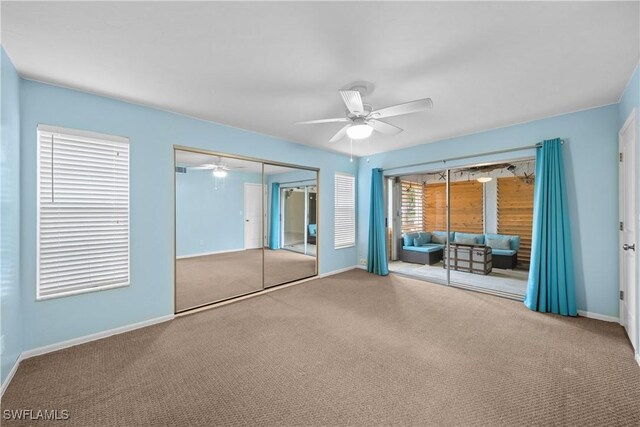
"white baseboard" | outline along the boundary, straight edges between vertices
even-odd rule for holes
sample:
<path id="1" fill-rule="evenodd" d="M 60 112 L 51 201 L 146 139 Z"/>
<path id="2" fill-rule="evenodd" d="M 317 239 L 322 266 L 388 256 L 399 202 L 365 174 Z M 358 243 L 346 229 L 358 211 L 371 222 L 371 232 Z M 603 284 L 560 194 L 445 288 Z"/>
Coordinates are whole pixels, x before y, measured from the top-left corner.
<path id="1" fill-rule="evenodd" d="M 578 314 L 581 316 L 585 317 L 604 321 L 611 322 L 619 323 L 619 318 L 617 317 L 605 315 L 602 314 L 578 310 Z"/>
<path id="2" fill-rule="evenodd" d="M 16 373 L 20 363 L 23 359 L 22 354 L 20 354 L 14 364 L 10 371 L 5 380 L 0 387 L 0 398 L 3 396 L 5 391 Z"/>
<path id="3" fill-rule="evenodd" d="M 108 330 L 80 337 L 25 351 L 22 354 L 22 360 L 32 357 L 48 353 L 70 347 L 89 342 L 130 331 L 134 330 L 171 320 L 175 317 L 173 314 L 164 316 Z"/>
<path id="4" fill-rule="evenodd" d="M 205 306 L 177 314 L 176 316 L 180 317 L 194 314 L 226 305 L 235 303 L 246 299 L 253 298 L 273 292 L 275 292 L 292 286 L 296 286 L 310 281 L 342 273 L 353 269 L 357 266 L 351 266 L 324 273 L 289 283 L 268 288 L 258 292 L 252 293 L 239 297 Z"/>
<path id="5" fill-rule="evenodd" d="M 635 355 L 635 359 L 639 366 L 640 366 L 640 353 L 636 353 Z"/>
<path id="6" fill-rule="evenodd" d="M 352 270 L 359 267 L 356 265 L 352 265 L 354 266 L 351 266 L 332 271 L 324 273 L 318 275 L 318 278 L 322 278 L 330 276 L 348 271 Z"/>
<path id="7" fill-rule="evenodd" d="M 66 348 L 101 339 L 126 332 L 142 328 L 174 319 L 175 315 L 172 314 L 112 329 L 44 346 L 24 351 L 20 355 L 17 359 L 7 377 L 0 387 L 0 397 L 1 397 L 11 381 L 17 370 L 21 361 L 33 357 L 60 350 Z M 265 290 L 265 292 L 275 291 L 282 288 L 319 278 L 327 277 L 351 270 L 360 266 L 350 266 L 344 268 L 321 274 L 316 277 L 309 278 L 281 287 Z M 253 296 L 260 294 L 248 295 Z"/>
<path id="8" fill-rule="evenodd" d="M 172 314 L 116 328 L 76 338 L 29 350 L 23 351 L 18 358 L 6 379 L 0 389 L 0 397 L 2 396 L 16 372 L 19 366 L 20 362 L 29 358 L 60 350 L 66 348 L 97 340 L 130 331 L 142 328 L 167 321 L 172 320 L 175 316 Z"/>
<path id="9" fill-rule="evenodd" d="M 235 249 L 216 251 L 193 254 L 186 255 L 176 256 L 176 259 L 183 259 L 197 257 L 211 255 L 226 253 L 237 252 L 246 250 L 243 248 L 238 248 L 240 249 Z"/>

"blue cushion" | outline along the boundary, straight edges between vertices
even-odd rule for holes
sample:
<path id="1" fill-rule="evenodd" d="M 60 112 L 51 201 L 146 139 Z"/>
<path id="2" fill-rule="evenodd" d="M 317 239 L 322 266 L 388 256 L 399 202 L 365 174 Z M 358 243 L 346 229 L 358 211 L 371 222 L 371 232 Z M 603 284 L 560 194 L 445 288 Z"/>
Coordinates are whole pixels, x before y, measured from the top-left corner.
<path id="1" fill-rule="evenodd" d="M 403 235 L 404 245 L 405 246 L 413 246 L 414 244 L 414 239 L 419 236 L 419 233 L 415 232 L 411 232 Z"/>
<path id="2" fill-rule="evenodd" d="M 431 241 L 436 243 L 445 244 L 446 242 L 446 231 L 434 231 L 430 233 L 432 234 Z M 455 232 L 450 232 L 450 241 L 454 241 Z"/>
<path id="3" fill-rule="evenodd" d="M 514 256 L 517 252 L 516 250 L 498 249 L 493 249 L 492 247 L 492 254 L 494 255 Z"/>
<path id="4" fill-rule="evenodd" d="M 490 239 L 488 238 L 497 239 L 511 239 L 510 244 L 511 250 L 518 251 L 521 243 L 520 236 L 514 235 L 510 235 L 490 234 L 489 233 L 485 235 L 485 239 Z"/>
<path id="5" fill-rule="evenodd" d="M 477 234 L 467 233 L 455 232 L 455 242 L 458 242 L 459 240 L 466 239 L 475 239 L 475 243 L 478 244 L 484 244 L 485 242 L 485 238 L 483 234 Z"/>
<path id="6" fill-rule="evenodd" d="M 444 249 L 442 245 L 426 244 L 428 245 L 418 247 L 414 246 L 403 246 L 403 250 L 418 252 L 429 253 Z"/>
<path id="7" fill-rule="evenodd" d="M 431 233 L 420 232 L 418 233 L 418 237 L 414 238 L 414 246 L 418 247 L 427 244 L 431 242 Z"/>
<path id="8" fill-rule="evenodd" d="M 511 238 L 507 239 L 497 239 L 490 237 L 486 239 L 486 245 L 494 249 L 510 250 L 511 248 L 510 241 L 511 243 Z"/>
<path id="9" fill-rule="evenodd" d="M 423 243 L 430 243 L 431 241 L 431 234 L 430 232 L 426 232 L 422 231 L 418 233 L 420 238 L 426 241 Z"/>
<path id="10" fill-rule="evenodd" d="M 477 245 L 477 241 L 476 239 L 472 237 L 468 238 L 460 237 L 456 233 L 455 239 L 453 243 L 457 244 L 466 245 Z"/>
<path id="11" fill-rule="evenodd" d="M 308 226 L 309 230 L 309 234 L 312 236 L 316 236 L 317 229 L 317 225 L 315 224 L 309 224 Z"/>

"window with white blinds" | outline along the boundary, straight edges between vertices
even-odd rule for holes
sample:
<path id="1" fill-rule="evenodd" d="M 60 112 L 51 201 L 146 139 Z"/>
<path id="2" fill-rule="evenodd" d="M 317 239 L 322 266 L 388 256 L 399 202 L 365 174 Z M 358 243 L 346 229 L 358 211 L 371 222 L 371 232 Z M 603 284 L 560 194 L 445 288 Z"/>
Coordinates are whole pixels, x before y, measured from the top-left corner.
<path id="1" fill-rule="evenodd" d="M 407 181 L 401 181 L 401 185 L 402 189 L 401 194 L 401 232 L 404 233 L 424 230 L 423 223 L 423 185 L 418 183 Z"/>
<path id="2" fill-rule="evenodd" d="M 38 130 L 38 252 L 37 299 L 43 299 L 129 285 L 129 143 L 127 138 L 104 135 L 39 125 Z"/>
<path id="3" fill-rule="evenodd" d="M 334 243 L 335 249 L 350 247 L 355 246 L 355 176 L 338 173 L 335 176 L 335 217 L 334 234 L 335 232 Z"/>

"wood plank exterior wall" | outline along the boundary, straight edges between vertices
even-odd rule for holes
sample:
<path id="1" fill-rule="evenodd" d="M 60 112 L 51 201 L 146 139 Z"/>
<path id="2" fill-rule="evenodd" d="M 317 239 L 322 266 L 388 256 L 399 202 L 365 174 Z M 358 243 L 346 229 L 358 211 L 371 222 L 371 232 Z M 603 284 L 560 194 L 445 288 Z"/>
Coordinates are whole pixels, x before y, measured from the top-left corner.
<path id="1" fill-rule="evenodd" d="M 483 201 L 484 195 L 482 183 L 475 181 L 460 181 L 451 183 L 451 211 L 450 215 L 451 223 L 451 231 L 483 234 Z M 425 230 L 429 231 L 440 230 L 446 230 L 446 190 L 445 183 L 425 184 L 423 199 L 423 222 Z"/>
<path id="2" fill-rule="evenodd" d="M 521 245 L 518 255 L 518 263 L 524 266 L 528 266 L 530 262 L 532 231 L 533 211 L 534 183 L 525 183 L 522 179 L 515 177 L 508 178 L 498 178 L 497 182 L 498 194 L 498 234 L 519 235 L 521 238 Z"/>

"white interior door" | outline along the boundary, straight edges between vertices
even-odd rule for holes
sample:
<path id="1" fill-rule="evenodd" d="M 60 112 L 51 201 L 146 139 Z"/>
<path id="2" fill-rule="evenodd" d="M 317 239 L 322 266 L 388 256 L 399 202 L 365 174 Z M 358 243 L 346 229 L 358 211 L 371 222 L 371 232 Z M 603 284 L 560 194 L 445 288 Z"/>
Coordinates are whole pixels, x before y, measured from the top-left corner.
<path id="1" fill-rule="evenodd" d="M 619 133 L 619 150 L 620 154 L 619 171 L 619 201 L 620 223 L 619 231 L 620 255 L 620 322 L 625 328 L 635 350 L 637 350 L 637 298 L 638 294 L 636 268 L 637 264 L 636 231 L 638 219 L 636 209 L 636 123 L 635 119 L 636 113 L 634 109 Z"/>
<path id="2" fill-rule="evenodd" d="M 244 249 L 262 248 L 262 185 L 258 184 L 246 183 L 244 185 Z"/>

